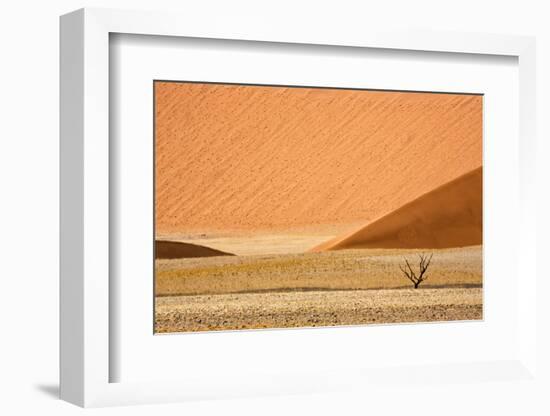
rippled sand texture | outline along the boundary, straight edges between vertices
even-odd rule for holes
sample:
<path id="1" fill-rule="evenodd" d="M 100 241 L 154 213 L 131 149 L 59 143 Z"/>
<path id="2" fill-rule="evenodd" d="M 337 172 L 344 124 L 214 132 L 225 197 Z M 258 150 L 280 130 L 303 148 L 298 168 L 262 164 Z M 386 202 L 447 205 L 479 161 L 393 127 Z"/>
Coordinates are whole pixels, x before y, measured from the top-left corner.
<path id="1" fill-rule="evenodd" d="M 398 208 L 416 198 L 480 166 L 482 162 L 482 96 L 300 88 L 284 88 L 156 82 L 156 233 L 172 233 L 211 230 L 278 230 L 304 226 L 367 223 Z"/>

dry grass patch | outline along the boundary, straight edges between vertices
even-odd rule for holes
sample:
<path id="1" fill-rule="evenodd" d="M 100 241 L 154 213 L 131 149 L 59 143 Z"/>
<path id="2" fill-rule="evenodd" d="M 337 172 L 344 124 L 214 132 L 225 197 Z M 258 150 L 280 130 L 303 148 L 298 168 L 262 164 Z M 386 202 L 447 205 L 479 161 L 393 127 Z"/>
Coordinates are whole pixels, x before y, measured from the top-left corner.
<path id="1" fill-rule="evenodd" d="M 274 291 L 317 290 L 344 290 L 406 288 L 410 287 L 410 283 L 403 276 L 399 269 L 404 257 L 415 258 L 421 250 L 375 249 L 370 250 L 360 249 L 327 252 L 261 256 L 218 257 L 156 261 L 156 296 L 171 296 Z M 481 246 L 455 249 L 429 250 L 434 253 L 433 259 L 424 288 L 445 287 L 480 287 L 482 283 L 482 253 Z"/>

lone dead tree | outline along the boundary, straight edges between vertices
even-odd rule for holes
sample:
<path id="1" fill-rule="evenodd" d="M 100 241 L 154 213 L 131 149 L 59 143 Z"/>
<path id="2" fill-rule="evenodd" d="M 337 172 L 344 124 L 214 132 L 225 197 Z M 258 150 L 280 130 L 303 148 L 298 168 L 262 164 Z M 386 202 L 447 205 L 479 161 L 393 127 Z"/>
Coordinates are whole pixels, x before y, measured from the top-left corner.
<path id="1" fill-rule="evenodd" d="M 415 289 L 424 281 L 428 278 L 425 274 L 430 264 L 431 260 L 433 256 L 433 252 L 429 257 L 422 254 L 419 255 L 419 269 L 420 271 L 418 276 L 414 271 L 405 257 L 404 259 L 406 263 L 408 270 L 401 266 L 399 266 L 401 270 L 406 276 L 414 285 Z"/>

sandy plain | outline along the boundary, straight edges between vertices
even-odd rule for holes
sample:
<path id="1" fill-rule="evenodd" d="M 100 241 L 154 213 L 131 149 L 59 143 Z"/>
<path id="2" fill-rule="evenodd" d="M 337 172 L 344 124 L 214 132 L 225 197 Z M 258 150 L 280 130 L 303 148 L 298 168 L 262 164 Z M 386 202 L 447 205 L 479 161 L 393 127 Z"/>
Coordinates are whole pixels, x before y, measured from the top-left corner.
<path id="1" fill-rule="evenodd" d="M 427 250 L 365 249 L 279 255 L 262 255 L 156 260 L 156 316 L 155 331 L 160 332 L 184 332 L 191 331 L 297 327 L 448 320 L 482 319 L 482 247 L 430 250 L 434 255 L 427 279 L 416 291 L 399 269 L 406 257 L 415 267 L 418 254 Z"/>
<path id="2" fill-rule="evenodd" d="M 482 319 L 482 289 L 478 288 L 456 289 L 417 289 L 308 291 L 189 296 L 173 296 L 157 298 L 155 323 L 157 333 L 247 329 L 358 325 L 372 324 L 439 321 L 474 320 Z"/>
<path id="3" fill-rule="evenodd" d="M 221 251 L 239 256 L 244 256 L 268 254 L 280 254 L 303 253 L 316 246 L 334 238 L 336 235 L 333 230 L 325 230 L 314 233 L 305 234 L 299 230 L 284 230 L 286 231 L 272 232 L 268 231 L 264 233 L 211 233 L 207 232 L 199 234 L 182 234 L 172 233 L 158 234 L 158 240 L 181 242 L 214 248 Z M 338 230 L 353 230 L 353 226 L 339 228 Z"/>

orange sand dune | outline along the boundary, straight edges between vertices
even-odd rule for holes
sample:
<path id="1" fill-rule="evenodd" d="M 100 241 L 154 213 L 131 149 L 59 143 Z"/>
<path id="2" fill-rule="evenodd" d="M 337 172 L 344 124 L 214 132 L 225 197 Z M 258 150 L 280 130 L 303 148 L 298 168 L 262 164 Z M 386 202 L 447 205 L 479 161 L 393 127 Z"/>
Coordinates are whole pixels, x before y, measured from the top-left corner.
<path id="1" fill-rule="evenodd" d="M 482 164 L 482 96 L 472 95 L 385 92 L 372 91 L 155 82 L 156 133 L 156 218 L 157 234 L 199 230 L 279 230 L 342 224 L 338 232 L 379 217 L 477 167 Z"/>
<path id="2" fill-rule="evenodd" d="M 155 255 L 156 259 L 165 259 L 186 258 L 203 257 L 226 256 L 232 256 L 235 254 L 227 253 L 222 251 L 199 245 L 180 242 L 156 240 L 155 243 Z"/>
<path id="3" fill-rule="evenodd" d="M 328 241 L 316 247 L 311 251 L 318 251 L 355 248 L 442 248 L 459 247 L 482 244 L 482 168 L 480 167 L 422 196 L 394 211 L 374 221 L 354 233 Z"/>

